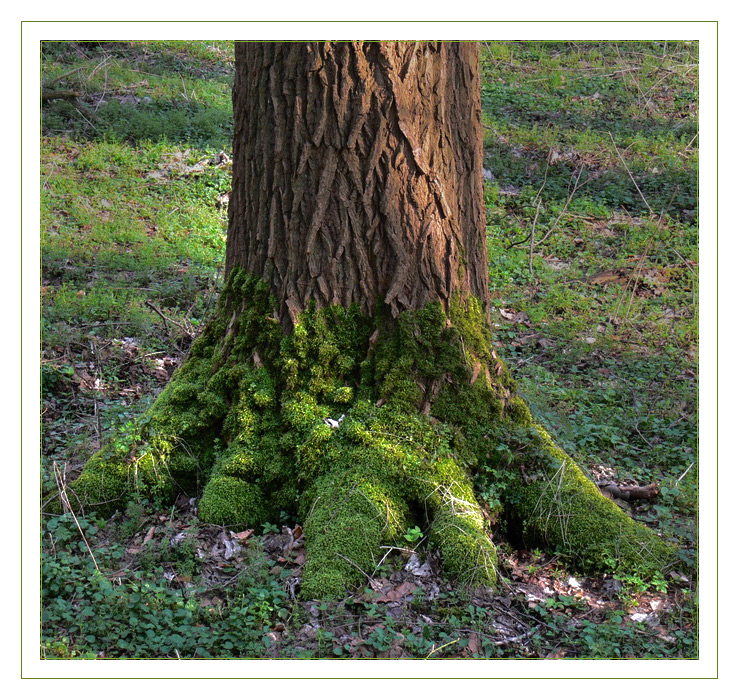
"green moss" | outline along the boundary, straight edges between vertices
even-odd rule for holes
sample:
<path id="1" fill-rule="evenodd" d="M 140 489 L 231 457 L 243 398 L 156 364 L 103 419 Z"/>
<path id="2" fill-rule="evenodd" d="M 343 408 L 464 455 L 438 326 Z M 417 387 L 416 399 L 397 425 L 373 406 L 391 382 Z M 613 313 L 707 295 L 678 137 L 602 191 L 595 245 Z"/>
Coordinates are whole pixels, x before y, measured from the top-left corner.
<path id="1" fill-rule="evenodd" d="M 255 484 L 240 478 L 220 473 L 215 475 L 208 481 L 198 506 L 198 513 L 200 518 L 206 522 L 235 527 L 254 525 L 272 520 L 273 512 L 267 505 L 268 501 L 264 492 Z"/>
<path id="2" fill-rule="evenodd" d="M 225 475 L 238 477 L 242 479 L 255 479 L 259 477 L 257 465 L 257 461 L 253 452 L 247 448 L 245 449 L 240 445 L 232 445 L 222 458 L 219 464 L 218 472 L 222 473 Z M 238 450 L 233 448 L 238 446 Z"/>
<path id="3" fill-rule="evenodd" d="M 307 432 L 316 425 L 317 422 L 322 421 L 328 416 L 328 407 L 319 405 L 315 399 L 311 394 L 304 392 L 298 392 L 283 402 L 281 415 L 288 428 L 294 429 L 302 433 Z"/>
<path id="4" fill-rule="evenodd" d="M 304 523 L 307 559 L 302 586 L 302 595 L 307 598 L 333 598 L 343 595 L 351 587 L 363 581 L 365 575 L 371 576 L 381 555 L 380 545 L 398 535 L 410 520 L 407 505 L 393 493 L 395 489 L 357 472 L 335 469 L 318 479 L 303 498 Z"/>
<path id="5" fill-rule="evenodd" d="M 81 508 L 94 510 L 103 515 L 110 515 L 119 507 L 125 504 L 128 497 L 132 490 L 129 478 L 129 470 L 122 460 L 113 458 L 109 450 L 105 449 L 97 453 L 88 461 L 82 474 L 67 488 L 67 495 L 74 510 L 76 504 Z"/>
<path id="6" fill-rule="evenodd" d="M 301 501 L 301 514 L 304 520 L 309 563 L 304 572 L 303 591 L 307 597 L 334 597 L 373 573 L 382 552 L 380 545 L 384 542 L 394 542 L 419 516 L 429 525 L 434 543 L 444 554 L 445 569 L 449 575 L 466 583 L 492 585 L 495 580 L 495 550 L 485 530 L 482 513 L 473 493 L 469 476 L 450 456 L 451 448 L 442 432 L 427 419 L 415 414 L 408 415 L 391 406 L 375 407 L 360 402 L 346 417 L 341 427 L 330 435 L 319 429 L 322 436 L 332 448 L 315 457 L 323 473 L 305 491 Z"/>
<path id="7" fill-rule="evenodd" d="M 522 479 L 509 500 L 511 513 L 514 520 L 520 523 L 527 542 L 542 544 L 561 552 L 588 570 L 601 570 L 615 566 L 626 571 L 656 572 L 676 562 L 676 547 L 662 539 L 653 531 L 631 519 L 612 501 L 604 496 L 573 460 L 557 446 L 542 427 L 534 426 L 535 439 L 528 448 L 529 463 L 524 466 Z"/>
<path id="8" fill-rule="evenodd" d="M 529 408 L 521 397 L 515 396 L 506 404 L 506 416 L 512 423 L 523 426 L 530 425 L 533 421 L 531 413 Z"/>
<path id="9" fill-rule="evenodd" d="M 322 422 L 315 425 L 306 438 L 297 448 L 296 452 L 301 473 L 301 477 L 313 476 L 321 471 L 322 464 L 329 456 L 329 443 L 334 435 L 333 429 Z"/>
<path id="10" fill-rule="evenodd" d="M 232 526 L 255 526 L 296 510 L 304 525 L 308 558 L 304 572 L 302 595 L 308 598 L 335 598 L 373 574 L 384 544 L 398 541 L 407 527 L 423 521 L 433 547 L 440 549 L 446 574 L 466 584 L 495 584 L 496 555 L 472 484 L 493 477 L 503 482 L 497 492 L 508 501 L 508 521 L 519 523 L 524 536 L 543 541 L 580 561 L 602 566 L 616 558 L 627 567 L 667 561 L 672 548 L 619 511 L 532 420 L 528 407 L 515 393 L 515 382 L 495 351 L 486 318 L 476 299 L 452 299 L 448 312 L 438 303 L 389 321 L 379 313 L 375 321 L 363 318 L 355 308 L 306 309 L 292 334 L 283 337 L 264 283 L 236 270 L 227 283 L 214 319 L 194 344 L 190 356 L 140 422 L 139 433 L 123 451 L 103 451 L 91 459 L 73 486 L 82 504 L 118 508 L 132 491 L 165 495 L 186 484 L 205 484 L 198 510 L 202 520 Z"/>
<path id="11" fill-rule="evenodd" d="M 77 506 L 83 509 L 93 510 L 102 515 L 110 515 L 120 507 L 125 506 L 132 493 L 141 492 L 153 497 L 165 499 L 174 495 L 174 486 L 166 454 L 158 452 L 151 447 L 129 452 L 127 448 L 122 449 L 114 444 L 109 444 L 89 459 L 82 474 L 68 486 L 66 492 L 73 510 Z"/>
<path id="12" fill-rule="evenodd" d="M 458 513 L 450 509 L 439 514 L 431 523 L 430 536 L 431 545 L 441 552 L 444 572 L 467 585 L 480 585 L 489 586 L 495 583 L 497 576 L 496 568 L 497 560 L 496 551 L 489 538 L 485 536 L 482 524 L 476 514 Z"/>

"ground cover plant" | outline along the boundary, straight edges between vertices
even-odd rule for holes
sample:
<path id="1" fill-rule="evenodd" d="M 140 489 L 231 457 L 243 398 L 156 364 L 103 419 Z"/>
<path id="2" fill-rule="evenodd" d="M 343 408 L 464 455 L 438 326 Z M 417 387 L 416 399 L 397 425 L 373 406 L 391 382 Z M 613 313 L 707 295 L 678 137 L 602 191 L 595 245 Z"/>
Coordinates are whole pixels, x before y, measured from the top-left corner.
<path id="1" fill-rule="evenodd" d="M 696 45 L 688 43 L 505 43 L 481 45 L 491 285 L 500 351 L 515 373 L 535 416 L 628 512 L 678 544 L 689 571 L 695 556 L 697 235 L 696 214 Z M 305 557 L 302 524 L 285 511 L 256 531 L 233 532 L 197 521 L 195 500 L 182 499 L 173 507 L 137 502 L 105 521 L 92 512 L 50 516 L 43 522 L 43 654 L 48 658 L 174 658 L 203 657 L 396 658 L 687 657 L 696 655 L 695 583 L 683 571 L 589 579 L 519 542 L 516 549 L 499 544 L 500 587 L 495 591 L 457 589 L 440 576 L 439 560 L 419 522 L 355 591 L 340 602 L 306 602 L 297 598 Z M 148 405 L 177 367 L 219 293 L 230 172 L 230 105 L 231 45 L 217 42 L 69 42 L 44 44 L 43 185 L 43 491 L 72 480 L 86 460 L 102 443 L 128 444 L 135 415 Z M 493 514 L 499 500 L 495 475 L 482 475 L 477 486 L 482 507 Z M 648 486 L 649 499 L 633 499 L 634 488 Z"/>

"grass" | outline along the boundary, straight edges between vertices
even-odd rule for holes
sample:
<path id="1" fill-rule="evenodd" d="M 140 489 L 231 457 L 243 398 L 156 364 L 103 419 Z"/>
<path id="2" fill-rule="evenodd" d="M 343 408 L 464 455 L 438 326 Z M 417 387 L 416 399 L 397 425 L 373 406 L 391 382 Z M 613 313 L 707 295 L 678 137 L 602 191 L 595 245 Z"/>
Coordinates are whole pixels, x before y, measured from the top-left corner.
<path id="1" fill-rule="evenodd" d="M 96 43 L 53 42 L 43 44 L 43 88 L 74 90 L 78 99 L 46 101 L 43 112 L 42 187 L 42 251 L 44 419 L 43 432 L 45 464 L 56 460 L 75 467 L 114 426 L 136 412 L 163 386 L 197 331 L 220 289 L 226 222 L 225 196 L 230 191 L 230 162 L 218 155 L 231 149 L 230 83 L 233 59 L 230 43 Z M 83 451 L 66 452 L 75 444 Z"/>
<path id="2" fill-rule="evenodd" d="M 697 200 L 696 44 L 683 42 L 494 42 L 481 45 L 489 254 L 494 321 L 499 345 L 535 415 L 596 479 L 659 485 L 657 499 L 622 505 L 678 543 L 687 562 L 695 561 L 697 482 Z M 142 501 L 104 522 L 91 515 L 45 519 L 43 527 L 43 657 L 48 658 L 399 658 L 677 658 L 697 655 L 695 583 L 674 574 L 663 579 L 582 579 L 539 553 L 500 545 L 503 588 L 496 594 L 459 592 L 435 575 L 433 555 L 426 579 L 407 573 L 413 550 L 426 547 L 420 527 L 408 531 L 408 550 L 390 551 L 368 585 L 339 603 L 301 603 L 292 596 L 302 565 L 300 526 L 287 521 L 264 525 L 264 533 L 233 533 L 197 522 L 191 502 L 167 506 Z M 230 182 L 232 45 L 227 42 L 48 42 L 43 45 L 43 91 L 72 91 L 75 98 L 48 99 L 43 106 L 42 191 L 42 485 L 44 492 L 59 479 L 71 479 L 100 444 L 119 436 L 165 385 L 212 307 L 220 288 Z"/>

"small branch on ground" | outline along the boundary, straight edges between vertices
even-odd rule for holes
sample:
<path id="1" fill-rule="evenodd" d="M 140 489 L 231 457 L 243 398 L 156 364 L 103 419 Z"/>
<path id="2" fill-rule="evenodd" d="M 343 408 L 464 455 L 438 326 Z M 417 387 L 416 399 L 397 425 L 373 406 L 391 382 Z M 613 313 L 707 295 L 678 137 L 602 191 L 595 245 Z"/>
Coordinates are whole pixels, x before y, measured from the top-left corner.
<path id="1" fill-rule="evenodd" d="M 596 482 L 601 491 L 611 496 L 625 501 L 636 500 L 649 500 L 655 498 L 659 493 L 659 489 L 658 485 L 654 483 L 643 486 L 633 486 L 617 484 L 613 482 L 605 481 Z"/>
<path id="2" fill-rule="evenodd" d="M 169 335 L 169 331 L 167 326 L 167 322 L 171 323 L 181 329 L 187 336 L 190 339 L 194 338 L 194 334 L 191 329 L 164 315 L 162 311 L 157 308 L 154 304 L 147 300 L 145 301 L 145 305 L 155 311 L 162 319 L 164 323 L 165 331 Z"/>
<path id="3" fill-rule="evenodd" d="M 608 134 L 611 140 L 616 153 L 618 157 L 625 169 L 645 205 L 651 214 L 654 215 L 654 211 L 644 196 L 627 164 L 616 144 L 615 140 L 611 132 L 609 130 Z"/>

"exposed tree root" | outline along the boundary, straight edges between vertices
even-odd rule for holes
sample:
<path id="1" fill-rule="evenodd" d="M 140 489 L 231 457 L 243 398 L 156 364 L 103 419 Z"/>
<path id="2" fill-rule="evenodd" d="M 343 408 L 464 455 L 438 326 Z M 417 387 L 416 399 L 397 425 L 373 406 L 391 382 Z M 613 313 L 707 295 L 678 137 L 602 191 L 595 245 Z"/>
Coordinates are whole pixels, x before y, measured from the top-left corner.
<path id="1" fill-rule="evenodd" d="M 453 302 L 448 316 L 440 304 L 402 314 L 389 332 L 352 309 L 331 308 L 304 312 L 291 335 L 283 336 L 262 282 L 238 272 L 232 276 L 213 322 L 194 344 L 190 356 L 139 424 L 140 432 L 105 448 L 90 460 L 79 478 L 67 488 L 83 506 L 105 513 L 123 505 L 134 490 L 170 499 L 179 491 L 202 493 L 198 513 L 203 520 L 239 528 L 278 520 L 281 512 L 297 514 L 304 524 L 307 553 L 302 592 L 304 598 L 337 598 L 376 567 L 384 544 L 398 543 L 409 526 L 420 525 L 430 533 L 430 544 L 441 552 L 446 573 L 466 584 L 493 585 L 496 579 L 496 553 L 471 481 L 507 474 L 500 488 L 505 507 L 499 514 L 523 539 L 544 543 L 590 568 L 622 567 L 644 571 L 660 569 L 674 560 L 675 549 L 650 530 L 628 518 L 533 421 L 503 363 L 494 354 L 485 319 L 474 299 Z"/>

